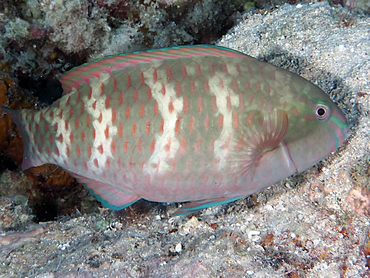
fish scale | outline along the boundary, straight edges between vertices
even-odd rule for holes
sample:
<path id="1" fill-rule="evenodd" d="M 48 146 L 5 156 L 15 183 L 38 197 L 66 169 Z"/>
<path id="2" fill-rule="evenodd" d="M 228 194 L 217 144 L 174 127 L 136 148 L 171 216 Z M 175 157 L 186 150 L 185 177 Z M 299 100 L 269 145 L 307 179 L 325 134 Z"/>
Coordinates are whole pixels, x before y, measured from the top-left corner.
<path id="1" fill-rule="evenodd" d="M 188 213 L 213 205 L 228 202 L 256 192 L 294 173 L 303 171 L 328 155 L 342 144 L 348 132 L 348 125 L 342 112 L 319 88 L 299 76 L 254 59 L 237 51 L 215 46 L 200 45 L 169 48 L 107 57 L 75 68 L 60 78 L 65 94 L 49 107 L 39 111 L 23 110 L 18 112 L 3 108 L 17 124 L 25 145 L 22 169 L 49 163 L 55 164 L 68 171 L 81 182 L 106 206 L 112 209 L 121 209 L 141 198 L 160 202 L 194 201 L 179 210 L 177 214 Z"/>

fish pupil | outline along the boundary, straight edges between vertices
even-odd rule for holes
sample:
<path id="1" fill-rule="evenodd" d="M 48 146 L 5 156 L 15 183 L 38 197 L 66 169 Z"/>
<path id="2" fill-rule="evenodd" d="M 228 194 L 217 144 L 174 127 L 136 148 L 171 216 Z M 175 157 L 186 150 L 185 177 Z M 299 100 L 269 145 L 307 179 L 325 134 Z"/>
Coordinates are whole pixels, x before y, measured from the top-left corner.
<path id="1" fill-rule="evenodd" d="M 326 111 L 324 110 L 326 109 L 320 108 L 318 110 L 317 108 L 317 113 L 320 117 L 321 116 L 325 115 Z"/>
<path id="2" fill-rule="evenodd" d="M 322 104 L 318 104 L 316 107 L 316 112 L 315 110 L 316 115 L 319 120 L 323 120 L 327 118 L 329 115 L 329 111 L 330 111 L 328 107 L 327 106 Z"/>

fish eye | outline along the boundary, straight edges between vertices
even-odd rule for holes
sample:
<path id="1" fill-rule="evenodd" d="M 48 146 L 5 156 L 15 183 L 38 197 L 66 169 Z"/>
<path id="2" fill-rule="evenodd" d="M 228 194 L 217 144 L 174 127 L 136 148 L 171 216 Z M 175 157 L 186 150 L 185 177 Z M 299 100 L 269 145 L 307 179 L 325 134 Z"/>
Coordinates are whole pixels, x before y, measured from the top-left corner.
<path id="1" fill-rule="evenodd" d="M 317 106 L 316 104 L 315 112 L 317 119 L 322 120 L 326 119 L 328 118 L 330 114 L 330 110 L 328 106 L 322 104 L 318 104 Z"/>

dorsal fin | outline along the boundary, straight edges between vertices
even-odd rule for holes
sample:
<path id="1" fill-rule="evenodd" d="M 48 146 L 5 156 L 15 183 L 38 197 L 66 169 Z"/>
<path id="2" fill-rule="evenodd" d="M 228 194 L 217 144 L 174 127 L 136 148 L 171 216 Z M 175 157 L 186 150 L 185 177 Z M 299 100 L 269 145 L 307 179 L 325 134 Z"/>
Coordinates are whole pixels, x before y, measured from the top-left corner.
<path id="1" fill-rule="evenodd" d="M 208 56 L 248 57 L 247 56 L 237 51 L 218 46 L 204 45 L 196 45 L 192 46 L 182 46 L 145 51 L 134 52 L 127 54 L 121 54 L 113 56 L 108 56 L 97 60 L 90 63 L 86 63 L 78 67 L 76 67 L 63 75 L 60 79 L 64 92 L 69 93 L 74 88 L 79 88 L 82 83 L 86 83 L 89 84 L 90 78 L 95 77 L 99 79 L 102 72 L 110 73 L 115 69 L 122 69 L 129 65 L 136 65 L 139 63 L 149 62 L 155 60 L 175 59 L 181 57 Z"/>

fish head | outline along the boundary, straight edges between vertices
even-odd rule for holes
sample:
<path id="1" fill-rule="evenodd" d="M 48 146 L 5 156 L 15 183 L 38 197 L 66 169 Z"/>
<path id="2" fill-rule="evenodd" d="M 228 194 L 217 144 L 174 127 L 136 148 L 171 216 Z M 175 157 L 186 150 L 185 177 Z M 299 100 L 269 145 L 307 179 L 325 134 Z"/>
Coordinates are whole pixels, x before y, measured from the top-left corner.
<path id="1" fill-rule="evenodd" d="M 285 76 L 283 88 L 267 101 L 263 109 L 248 111 L 241 117 L 244 119 L 253 119 L 253 127 L 245 120 L 244 139 L 242 143 L 234 144 L 240 148 L 233 147 L 232 160 L 236 164 L 242 161 L 241 173 L 244 178 L 241 183 L 247 184 L 241 190 L 246 195 L 256 192 L 267 186 L 293 174 L 302 172 L 328 156 L 341 146 L 348 136 L 349 126 L 344 114 L 334 102 L 318 87 L 297 75 L 283 72 Z"/>
<path id="2" fill-rule="evenodd" d="M 290 111 L 287 111 L 289 123 L 288 131 L 281 142 L 289 156 L 297 172 L 302 172 L 331 154 L 342 145 L 348 135 L 349 125 L 344 114 L 336 104 L 319 88 L 313 84 L 308 82 L 302 82 L 297 100 L 292 99 L 291 107 Z"/>

